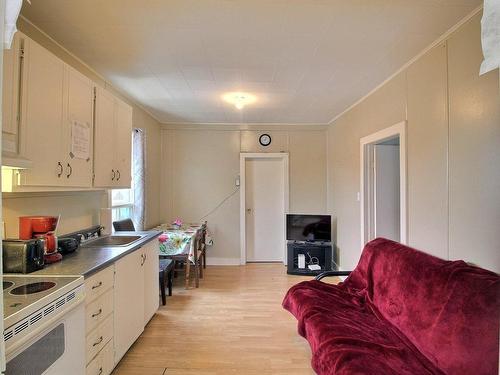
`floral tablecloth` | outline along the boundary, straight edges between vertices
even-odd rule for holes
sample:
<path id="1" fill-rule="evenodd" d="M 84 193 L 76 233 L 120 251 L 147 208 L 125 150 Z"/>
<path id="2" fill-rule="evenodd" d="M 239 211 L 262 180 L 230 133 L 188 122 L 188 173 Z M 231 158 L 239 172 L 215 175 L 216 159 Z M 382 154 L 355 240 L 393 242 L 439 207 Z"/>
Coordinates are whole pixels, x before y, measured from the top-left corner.
<path id="1" fill-rule="evenodd" d="M 163 234 L 159 236 L 159 255 L 168 256 L 187 254 L 190 261 L 194 263 L 194 245 L 197 232 L 201 229 L 201 225 L 196 224 L 186 225 L 178 229 L 173 228 L 169 225 L 163 224 L 154 229 L 163 231 Z"/>

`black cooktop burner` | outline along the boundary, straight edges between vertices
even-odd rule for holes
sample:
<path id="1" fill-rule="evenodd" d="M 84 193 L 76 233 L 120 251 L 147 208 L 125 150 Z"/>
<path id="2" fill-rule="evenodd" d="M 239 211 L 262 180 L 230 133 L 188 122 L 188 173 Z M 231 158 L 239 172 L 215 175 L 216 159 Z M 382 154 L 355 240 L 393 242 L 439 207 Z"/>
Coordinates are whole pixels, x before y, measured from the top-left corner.
<path id="1" fill-rule="evenodd" d="M 3 290 L 4 290 L 11 287 L 13 284 L 14 286 L 14 283 L 9 281 L 3 281 Z"/>
<path id="2" fill-rule="evenodd" d="M 36 282 L 34 283 L 33 283 L 22 285 L 13 289 L 10 293 L 14 295 L 23 295 L 32 294 L 44 291 L 49 289 L 55 286 L 57 284 L 53 282 Z"/>

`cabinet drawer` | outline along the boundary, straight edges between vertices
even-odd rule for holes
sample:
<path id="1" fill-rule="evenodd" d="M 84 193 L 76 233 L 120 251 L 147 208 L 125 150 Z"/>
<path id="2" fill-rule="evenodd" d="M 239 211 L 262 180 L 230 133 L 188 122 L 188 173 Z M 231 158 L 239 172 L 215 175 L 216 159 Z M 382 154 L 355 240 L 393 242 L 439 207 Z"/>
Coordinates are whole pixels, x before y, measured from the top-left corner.
<path id="1" fill-rule="evenodd" d="M 114 266 L 110 266 L 94 275 L 85 281 L 86 303 L 87 304 L 91 303 L 94 300 L 112 287 L 114 282 Z"/>
<path id="2" fill-rule="evenodd" d="M 113 317 L 111 314 L 105 321 L 94 330 L 86 336 L 86 363 L 89 363 L 96 355 L 113 337 Z"/>
<path id="3" fill-rule="evenodd" d="M 109 289 L 108 291 L 96 299 L 92 302 L 86 305 L 86 333 L 89 333 L 109 316 L 113 311 L 113 289 Z"/>
<path id="4" fill-rule="evenodd" d="M 86 369 L 86 375 L 108 375 L 112 372 L 114 364 L 113 353 L 113 340 L 110 340 L 99 353 L 88 365 Z"/>

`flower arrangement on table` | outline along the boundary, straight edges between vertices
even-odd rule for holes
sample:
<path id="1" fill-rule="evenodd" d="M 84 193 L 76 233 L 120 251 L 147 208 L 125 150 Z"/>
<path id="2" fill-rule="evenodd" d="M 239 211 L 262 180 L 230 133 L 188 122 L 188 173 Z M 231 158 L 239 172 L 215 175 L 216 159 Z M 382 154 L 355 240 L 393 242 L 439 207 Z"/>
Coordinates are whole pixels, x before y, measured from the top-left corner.
<path id="1" fill-rule="evenodd" d="M 182 227 L 183 223 L 182 219 L 178 218 L 177 218 L 172 222 L 172 226 L 177 229 L 180 229 Z"/>

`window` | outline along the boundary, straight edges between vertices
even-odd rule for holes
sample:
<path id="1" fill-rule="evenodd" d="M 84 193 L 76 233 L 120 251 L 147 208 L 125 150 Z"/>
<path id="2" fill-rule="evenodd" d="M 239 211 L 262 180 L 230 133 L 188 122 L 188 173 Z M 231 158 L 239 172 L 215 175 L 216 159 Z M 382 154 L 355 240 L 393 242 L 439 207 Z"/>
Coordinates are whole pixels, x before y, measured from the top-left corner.
<path id="1" fill-rule="evenodd" d="M 133 194 L 133 189 L 113 189 L 111 192 L 112 218 L 113 221 L 122 220 L 128 218 L 132 218 L 133 214 L 134 199 Z"/>

